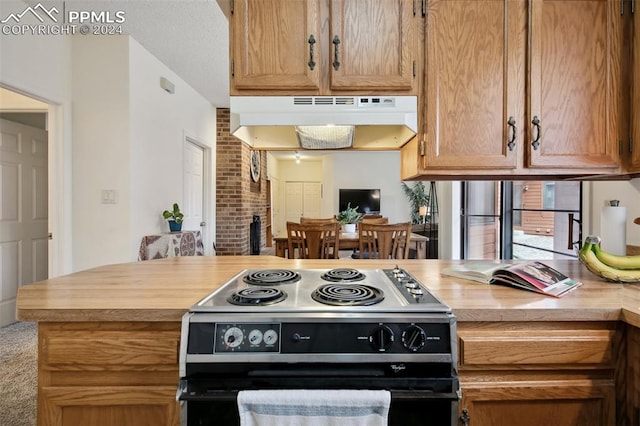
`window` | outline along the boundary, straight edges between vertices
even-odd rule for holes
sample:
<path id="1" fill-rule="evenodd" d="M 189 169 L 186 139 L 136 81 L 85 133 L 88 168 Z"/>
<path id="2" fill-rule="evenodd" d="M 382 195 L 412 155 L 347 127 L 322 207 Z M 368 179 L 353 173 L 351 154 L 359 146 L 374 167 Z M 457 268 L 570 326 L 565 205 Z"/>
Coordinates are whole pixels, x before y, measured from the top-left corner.
<path id="1" fill-rule="evenodd" d="M 542 188 L 543 188 L 542 199 L 543 205 L 543 209 L 550 210 L 554 209 L 555 205 L 555 182 L 544 182 Z"/>
<path id="2" fill-rule="evenodd" d="M 462 192 L 461 233 L 462 237 L 461 254 L 462 259 L 535 259 L 576 258 L 575 248 L 581 241 L 581 224 L 582 186 L 580 182 L 525 181 L 501 182 L 475 182 L 469 181 L 462 184 Z"/>
<path id="3" fill-rule="evenodd" d="M 473 182 L 475 181 L 463 182 L 462 193 L 462 215 L 461 219 L 462 233 L 462 259 L 489 259 L 500 258 L 500 246 L 499 242 L 500 236 L 500 183 L 488 181 Z"/>

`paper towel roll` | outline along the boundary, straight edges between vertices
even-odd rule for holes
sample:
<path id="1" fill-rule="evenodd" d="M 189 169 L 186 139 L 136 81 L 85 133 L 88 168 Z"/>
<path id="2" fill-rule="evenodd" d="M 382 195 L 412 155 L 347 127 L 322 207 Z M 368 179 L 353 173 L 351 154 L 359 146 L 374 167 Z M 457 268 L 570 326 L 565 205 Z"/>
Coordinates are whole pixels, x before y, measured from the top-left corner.
<path id="1" fill-rule="evenodd" d="M 602 208 L 601 221 L 601 246 L 603 250 L 613 254 L 622 255 L 626 255 L 626 208 L 619 206 L 605 206 Z"/>

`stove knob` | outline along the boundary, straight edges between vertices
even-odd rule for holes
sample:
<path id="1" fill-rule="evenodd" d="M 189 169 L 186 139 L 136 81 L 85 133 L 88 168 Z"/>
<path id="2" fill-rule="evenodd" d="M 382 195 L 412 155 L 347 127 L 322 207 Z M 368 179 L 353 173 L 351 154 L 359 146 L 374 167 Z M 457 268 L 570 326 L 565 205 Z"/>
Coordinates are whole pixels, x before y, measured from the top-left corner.
<path id="1" fill-rule="evenodd" d="M 422 289 L 418 288 L 412 288 L 408 289 L 409 293 L 416 299 L 421 298 L 424 293 Z"/>
<path id="2" fill-rule="evenodd" d="M 227 348 L 235 348 L 241 345 L 244 338 L 244 333 L 240 328 L 236 327 L 231 327 L 225 331 L 223 336 L 224 342 Z"/>
<path id="3" fill-rule="evenodd" d="M 405 348 L 412 352 L 416 352 L 423 348 L 425 344 L 426 340 L 426 336 L 424 330 L 420 327 L 415 325 L 411 325 L 404 330 L 402 334 L 402 343 Z"/>
<path id="4" fill-rule="evenodd" d="M 410 280 L 411 281 L 404 282 L 404 286 L 408 289 L 413 289 L 418 288 L 418 284 L 414 281 Z"/>
<path id="5" fill-rule="evenodd" d="M 392 330 L 387 326 L 381 325 L 369 336 L 369 340 L 372 346 L 379 351 L 382 352 L 386 351 L 392 344 L 394 341 L 394 335 Z"/>

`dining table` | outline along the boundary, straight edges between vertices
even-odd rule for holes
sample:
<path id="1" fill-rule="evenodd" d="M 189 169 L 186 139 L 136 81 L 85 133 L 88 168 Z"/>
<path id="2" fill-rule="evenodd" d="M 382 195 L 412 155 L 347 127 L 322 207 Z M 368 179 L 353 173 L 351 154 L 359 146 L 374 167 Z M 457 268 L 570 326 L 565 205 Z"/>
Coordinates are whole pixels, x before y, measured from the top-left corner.
<path id="1" fill-rule="evenodd" d="M 416 250 L 416 258 L 421 259 L 426 259 L 426 249 L 429 238 L 420 234 L 410 233 L 409 244 Z M 339 250 L 359 249 L 359 235 L 357 232 L 353 233 L 347 232 L 341 232 L 339 240 Z M 274 236 L 275 248 L 275 255 L 284 258 L 288 258 L 288 237 L 280 235 L 275 237 Z"/>

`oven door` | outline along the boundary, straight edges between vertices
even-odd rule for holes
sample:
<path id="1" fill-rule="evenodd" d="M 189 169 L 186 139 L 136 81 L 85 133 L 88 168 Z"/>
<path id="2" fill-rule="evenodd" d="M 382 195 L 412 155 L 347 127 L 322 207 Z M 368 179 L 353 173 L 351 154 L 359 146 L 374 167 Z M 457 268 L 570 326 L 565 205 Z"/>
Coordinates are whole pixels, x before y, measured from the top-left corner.
<path id="1" fill-rule="evenodd" d="M 182 426 L 193 426 L 216 425 L 235 426 L 240 424 L 237 403 L 237 395 L 240 390 L 261 389 L 380 389 L 390 390 L 391 400 L 388 425 L 393 426 L 414 426 L 427 424 L 434 426 L 453 426 L 457 424 L 458 401 L 460 397 L 459 382 L 457 376 L 439 377 L 389 377 L 374 365 L 365 366 L 361 364 L 344 367 L 314 365 L 313 369 L 296 367 L 279 368 L 272 366 L 263 369 L 255 365 L 250 374 L 241 374 L 234 376 L 226 374 L 217 375 L 199 374 L 181 379 L 176 398 L 181 402 Z"/>

